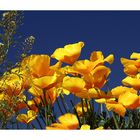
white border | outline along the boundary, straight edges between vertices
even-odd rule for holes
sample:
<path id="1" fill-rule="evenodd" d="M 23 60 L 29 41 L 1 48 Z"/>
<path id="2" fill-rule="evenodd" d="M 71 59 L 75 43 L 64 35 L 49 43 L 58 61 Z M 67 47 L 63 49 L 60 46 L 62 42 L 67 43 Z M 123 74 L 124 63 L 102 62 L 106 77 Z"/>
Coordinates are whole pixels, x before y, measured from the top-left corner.
<path id="1" fill-rule="evenodd" d="M 0 0 L 0 10 L 140 10 L 140 0 Z"/>
<path id="2" fill-rule="evenodd" d="M 50 130 L 16 130 L 18 131 L 12 130 L 8 130 L 10 131 L 4 130 L 2 130 L 0 131 L 1 139 L 4 138 L 4 140 L 39 140 L 39 139 L 44 140 L 131 140 L 137 137 L 139 137 L 139 130 L 103 130 L 91 130 L 87 131 L 83 130 L 79 130 L 71 131 L 73 130 L 68 131 L 68 130 L 63 131 L 61 130 L 57 131 L 53 130 L 49 131 Z"/>

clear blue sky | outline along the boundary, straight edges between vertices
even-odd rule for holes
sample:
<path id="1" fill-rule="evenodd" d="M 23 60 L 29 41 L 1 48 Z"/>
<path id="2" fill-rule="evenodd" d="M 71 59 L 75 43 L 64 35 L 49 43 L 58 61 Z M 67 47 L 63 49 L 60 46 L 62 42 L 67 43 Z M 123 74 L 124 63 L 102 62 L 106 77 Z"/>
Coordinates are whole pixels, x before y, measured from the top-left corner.
<path id="1" fill-rule="evenodd" d="M 140 52 L 140 12 L 135 11 L 124 11 L 126 12 L 120 11 L 25 11 L 24 14 L 24 24 L 21 28 L 22 32 L 25 36 L 27 35 L 31 35 L 35 36 L 36 40 L 35 44 L 33 48 L 32 53 L 40 54 L 43 53 L 52 54 L 55 49 L 59 47 L 63 47 L 65 44 L 74 43 L 80 41 L 85 41 L 85 46 L 82 51 L 80 59 L 85 59 L 89 58 L 91 52 L 97 50 L 102 51 L 106 56 L 112 52 L 115 56 L 115 61 L 113 65 L 111 65 L 112 72 L 110 76 L 110 80 L 109 84 L 111 88 L 121 84 L 121 80 L 126 76 L 123 73 L 123 68 L 120 62 L 120 57 L 125 57 L 129 58 L 130 54 L 134 51 L 136 52 Z"/>

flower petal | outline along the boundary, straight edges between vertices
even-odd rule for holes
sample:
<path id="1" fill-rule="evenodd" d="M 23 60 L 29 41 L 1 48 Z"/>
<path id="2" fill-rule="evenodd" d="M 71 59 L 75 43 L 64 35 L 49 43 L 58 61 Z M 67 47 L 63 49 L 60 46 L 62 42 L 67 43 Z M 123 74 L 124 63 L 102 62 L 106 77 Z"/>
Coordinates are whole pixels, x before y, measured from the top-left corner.
<path id="1" fill-rule="evenodd" d="M 77 129 L 79 124 L 78 120 L 76 116 L 76 115 L 68 113 L 67 113 L 63 115 L 58 118 L 59 122 L 64 125 L 68 127 L 70 129 Z"/>
<path id="2" fill-rule="evenodd" d="M 70 64 L 72 64 L 79 58 L 81 51 L 82 47 L 84 46 L 84 42 L 77 42 L 79 43 L 71 44 L 64 46 L 64 48 L 59 48 L 54 51 L 54 52 L 51 56 L 51 57 L 63 62 Z"/>

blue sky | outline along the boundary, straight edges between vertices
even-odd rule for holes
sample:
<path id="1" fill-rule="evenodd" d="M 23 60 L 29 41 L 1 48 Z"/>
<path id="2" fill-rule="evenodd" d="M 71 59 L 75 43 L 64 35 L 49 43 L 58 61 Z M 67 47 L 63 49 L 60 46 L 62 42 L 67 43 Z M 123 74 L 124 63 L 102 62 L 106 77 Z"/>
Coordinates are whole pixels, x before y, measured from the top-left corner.
<path id="1" fill-rule="evenodd" d="M 129 58 L 130 54 L 133 52 L 139 52 L 140 48 L 140 12 L 134 11 L 24 11 L 24 24 L 21 28 L 22 34 L 26 36 L 31 35 L 35 36 L 36 40 L 31 53 L 40 54 L 44 53 L 51 55 L 55 49 L 59 47 L 63 47 L 65 45 L 70 43 L 74 43 L 80 41 L 85 41 L 85 46 L 82 51 L 80 59 L 88 59 L 92 51 L 99 50 L 103 52 L 106 56 L 112 53 L 115 55 L 115 60 L 114 64 L 110 66 L 112 72 L 110 76 L 110 80 L 109 84 L 111 88 L 121 84 L 121 80 L 126 76 L 123 72 L 123 68 L 120 62 L 120 57 L 125 57 Z"/>

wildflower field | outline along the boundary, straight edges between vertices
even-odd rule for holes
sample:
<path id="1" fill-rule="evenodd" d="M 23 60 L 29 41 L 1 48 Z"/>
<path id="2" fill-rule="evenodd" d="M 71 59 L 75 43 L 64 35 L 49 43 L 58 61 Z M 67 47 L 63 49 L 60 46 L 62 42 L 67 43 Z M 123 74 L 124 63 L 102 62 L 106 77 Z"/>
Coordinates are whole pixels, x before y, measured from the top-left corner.
<path id="1" fill-rule="evenodd" d="M 0 26 L 0 63 L 1 67 L 0 84 L 0 129 L 36 129 L 59 130 L 92 130 L 115 129 L 140 129 L 140 98 L 139 94 L 140 86 L 140 53 L 133 51 L 129 58 L 125 58 L 123 57 L 119 58 L 123 68 L 122 70 L 126 76 L 119 85 L 113 87 L 115 88 L 110 89 L 109 84 L 113 79 L 109 79 L 110 73 L 114 71 L 110 67 L 115 60 L 115 54 L 108 53 L 108 56 L 104 56 L 104 52 L 100 51 L 95 51 L 93 50 L 88 58 L 79 59 L 80 55 L 86 52 L 82 52 L 86 42 L 82 41 L 65 44 L 54 50 L 51 55 L 45 54 L 30 54 L 33 45 L 36 37 L 30 36 L 23 40 L 25 41 L 18 42 L 19 37 L 17 30 L 22 23 L 23 16 L 23 12 L 17 11 L 11 11 L 1 13 Z M 9 64 L 7 60 L 8 50 L 17 46 L 21 46 L 19 51 L 17 63 Z"/>

